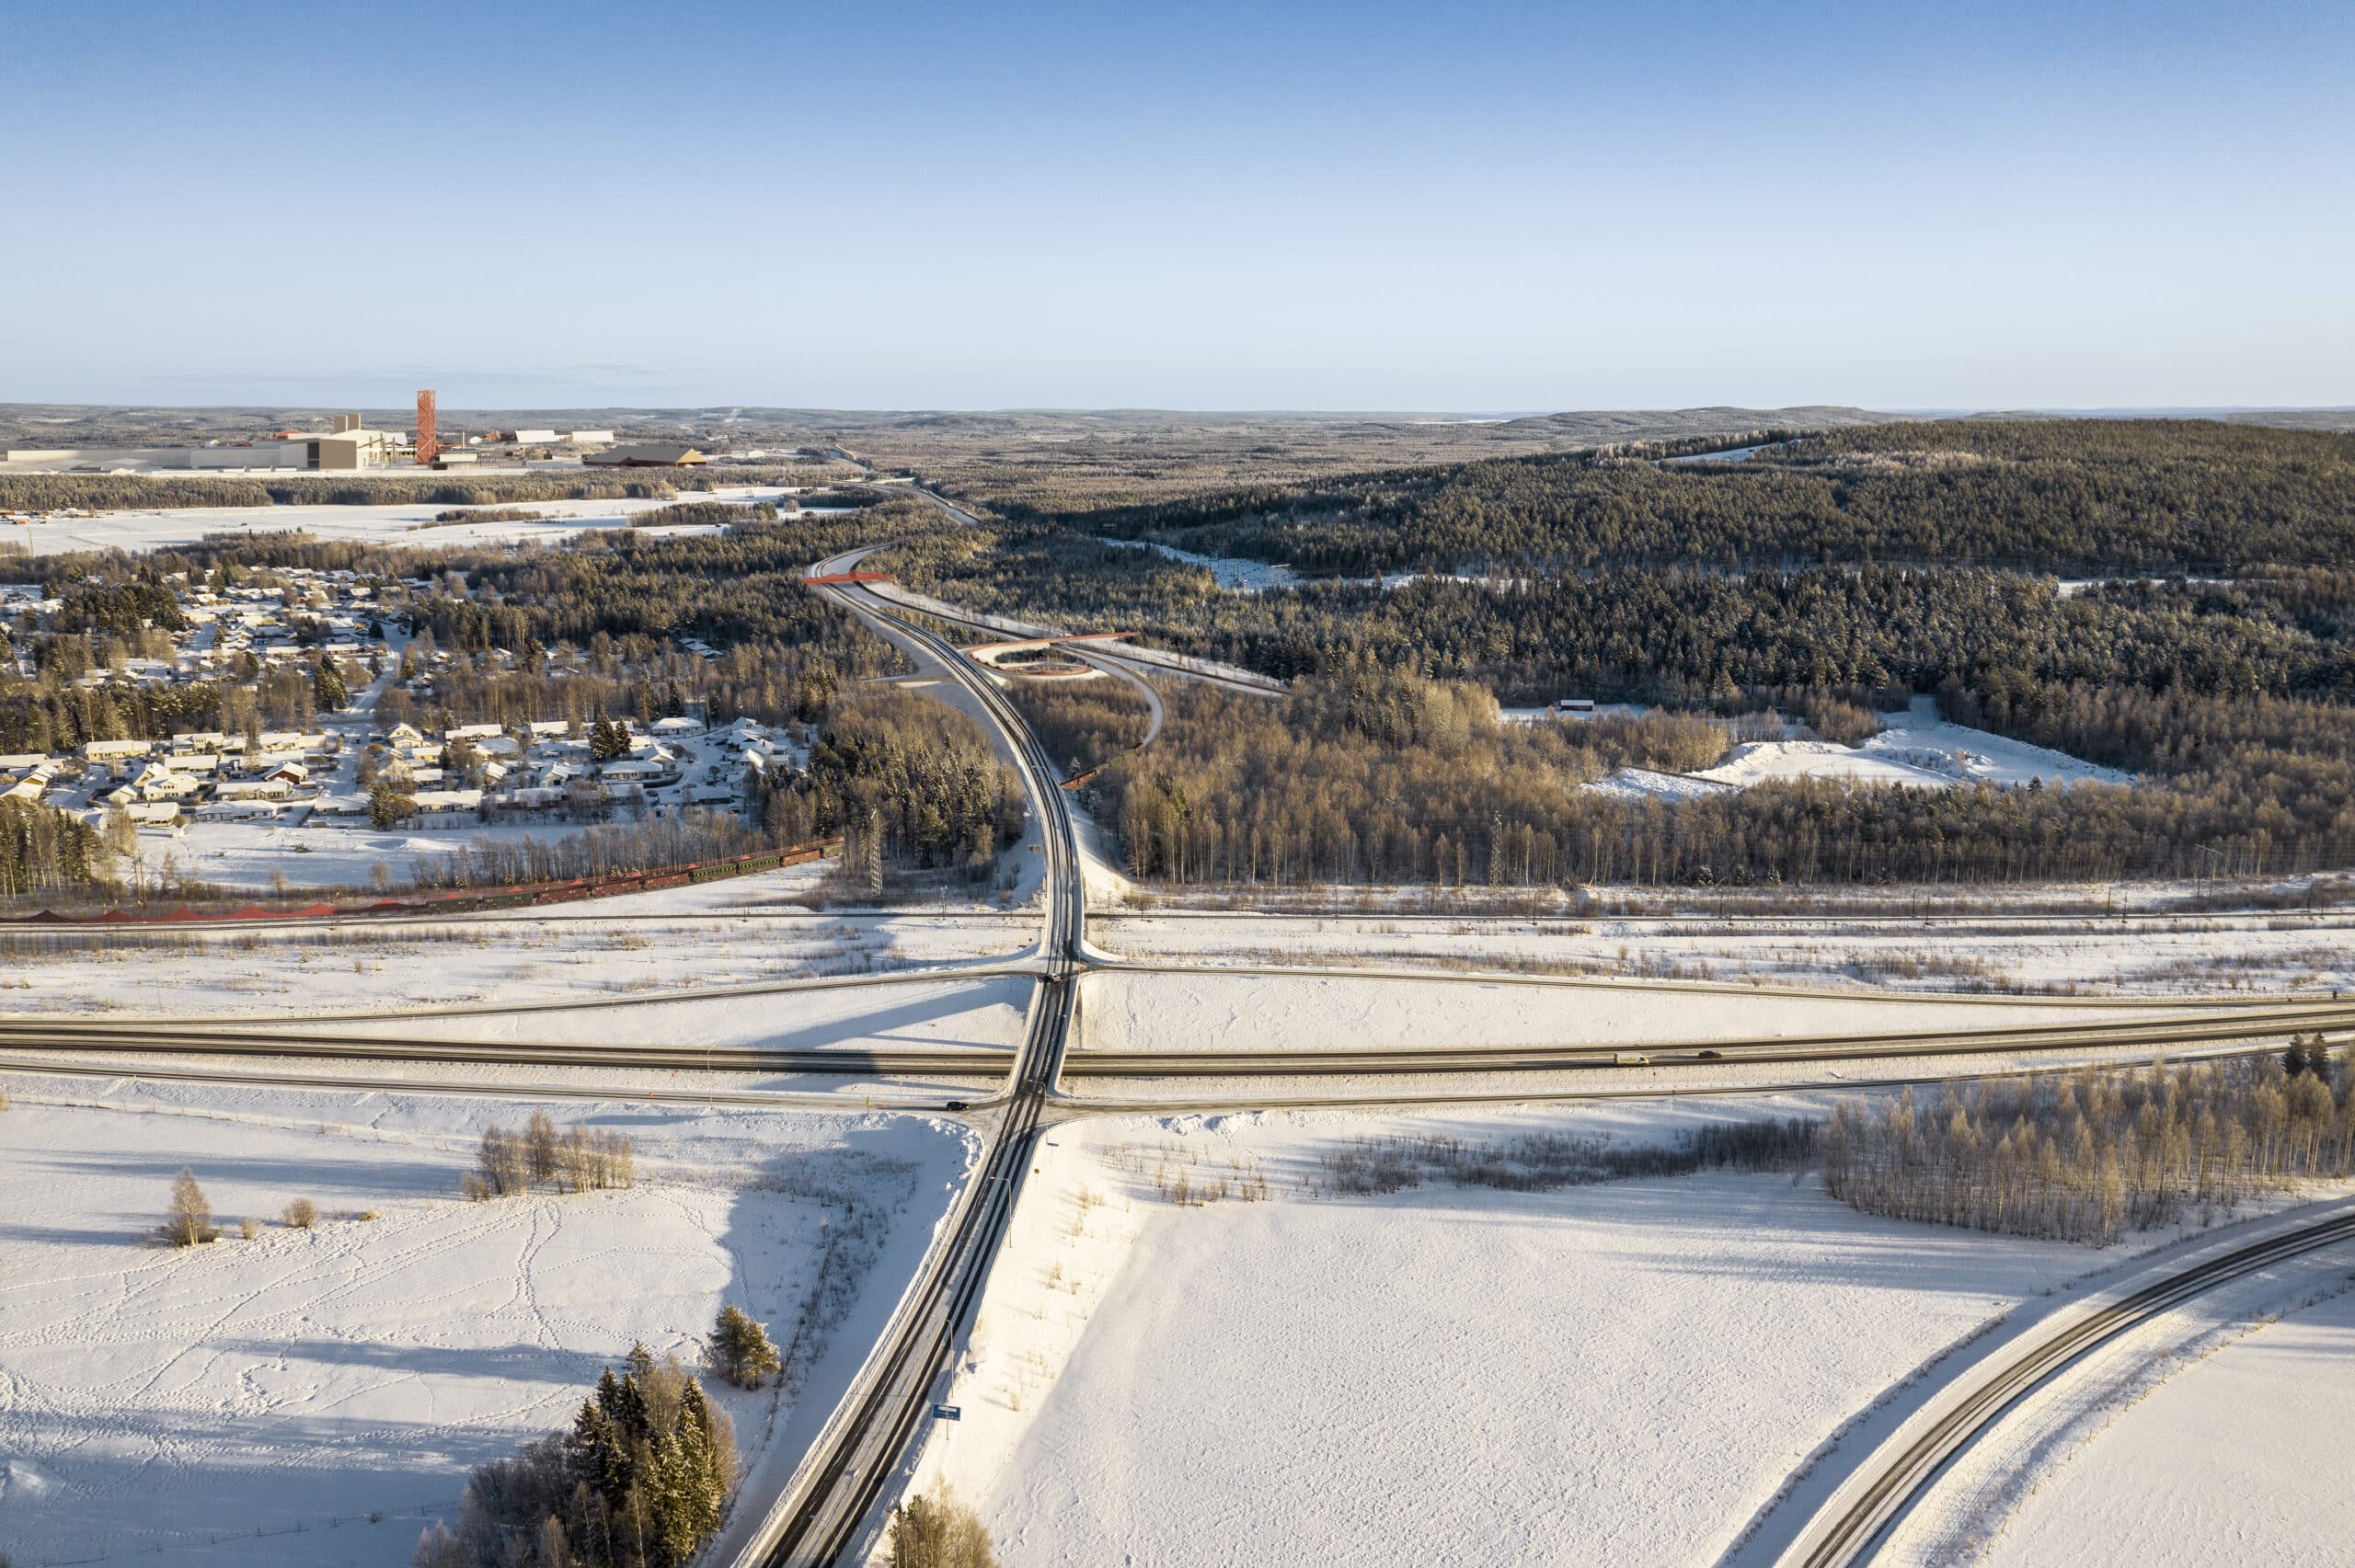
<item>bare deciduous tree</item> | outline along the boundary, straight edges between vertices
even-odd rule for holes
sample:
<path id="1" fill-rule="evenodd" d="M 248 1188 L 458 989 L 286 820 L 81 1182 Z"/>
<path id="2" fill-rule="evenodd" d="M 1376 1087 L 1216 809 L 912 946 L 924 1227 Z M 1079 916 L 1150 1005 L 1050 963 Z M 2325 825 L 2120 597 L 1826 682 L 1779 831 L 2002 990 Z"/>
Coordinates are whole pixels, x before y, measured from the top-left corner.
<path id="1" fill-rule="evenodd" d="M 176 1248 L 213 1242 L 218 1233 L 213 1225 L 210 1203 L 190 1169 L 185 1166 L 173 1181 L 168 1216 L 162 1230 L 165 1240 Z"/>

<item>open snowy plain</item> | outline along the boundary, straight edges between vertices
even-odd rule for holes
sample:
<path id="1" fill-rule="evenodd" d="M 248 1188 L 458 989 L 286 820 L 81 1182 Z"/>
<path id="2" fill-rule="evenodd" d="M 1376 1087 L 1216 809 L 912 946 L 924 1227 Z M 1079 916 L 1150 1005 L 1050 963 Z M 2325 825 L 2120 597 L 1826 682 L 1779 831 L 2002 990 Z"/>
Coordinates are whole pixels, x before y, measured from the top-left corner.
<path id="1" fill-rule="evenodd" d="M 1053 1134 L 951 1392 L 964 1419 L 938 1425 L 913 1476 L 978 1505 L 1011 1563 L 1347 1562 L 1364 1564 L 1763 1562 L 1812 1499 L 1806 1477 L 1860 1459 L 1837 1439 L 1937 1387 L 2005 1317 L 2095 1287 L 2167 1235 L 2106 1251 L 1869 1218 L 1825 1196 L 1814 1177 L 1717 1172 L 1528 1192 L 1436 1184 L 1383 1196 L 1334 1196 L 1332 1157 L 1399 1136 L 1498 1143 L 1527 1133 L 1567 1132 L 1640 1144 L 1703 1121 L 1821 1109 L 1815 1097 L 1413 1117 L 1299 1113 L 1072 1125 Z M 2085 1534 L 2084 1554 L 2031 1552 L 2006 1562 L 2123 1562 Z"/>
<path id="2" fill-rule="evenodd" d="M 559 543 L 585 532 L 627 526 L 635 515 L 674 502 L 652 498 L 526 503 L 525 509 L 539 514 L 538 519 L 437 524 L 436 516 L 452 509 L 488 510 L 492 508 L 454 509 L 442 504 L 236 506 L 108 510 L 87 518 L 60 514 L 44 518 L 25 532 L 24 543 L 37 555 L 109 549 L 138 553 L 185 546 L 216 534 L 304 532 L 322 540 L 448 548 L 523 543 Z M 779 499 L 792 492 L 773 486 L 734 486 L 681 495 L 680 500 L 712 499 L 738 503 Z M 688 525 L 656 532 L 712 532 L 711 528 Z M 453 474 L 450 481 L 462 485 L 467 476 Z M 814 516 L 835 509 L 810 509 Z"/>
<path id="3" fill-rule="evenodd" d="M 639 1342 L 693 1363 L 718 1305 L 732 1300 L 769 1325 L 780 1346 L 800 1337 L 800 1370 L 790 1391 L 724 1395 L 755 1484 L 776 1486 L 828 1412 L 908 1278 L 973 1150 L 964 1130 L 932 1120 L 556 1100 L 546 1106 L 558 1124 L 627 1133 L 637 1143 L 640 1180 L 631 1190 L 464 1203 L 456 1186 L 484 1125 L 521 1126 L 530 1101 L 388 1093 L 361 1095 L 13 1078 L 0 1119 L 0 1549 L 20 1568 L 129 1557 L 163 1563 L 403 1566 L 425 1521 L 453 1517 L 467 1469 L 566 1423 L 599 1371 Z M 178 1252 L 149 1242 L 174 1174 L 185 1165 L 209 1195 L 223 1240 Z M 295 1197 L 313 1199 L 323 1218 L 306 1231 L 278 1219 Z"/>

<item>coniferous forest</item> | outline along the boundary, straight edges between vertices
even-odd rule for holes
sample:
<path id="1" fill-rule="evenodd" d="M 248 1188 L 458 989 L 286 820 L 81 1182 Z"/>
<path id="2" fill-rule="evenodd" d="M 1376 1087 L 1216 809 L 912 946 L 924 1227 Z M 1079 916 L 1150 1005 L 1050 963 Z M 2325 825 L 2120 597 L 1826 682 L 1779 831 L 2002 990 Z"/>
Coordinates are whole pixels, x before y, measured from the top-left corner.
<path id="1" fill-rule="evenodd" d="M 798 581 L 807 563 L 856 544 L 889 543 L 869 563 L 964 607 L 1144 638 L 1290 681 L 1283 702 L 1164 681 L 1167 727 L 1142 754 L 1144 706 L 1109 682 L 1017 688 L 1058 766 L 1076 775 L 1134 875 L 1152 880 L 1696 885 L 2292 875 L 2355 863 L 2355 436 L 2197 421 L 1913 421 L 1765 438 L 1738 461 L 1678 447 L 1614 447 L 1205 491 L 1170 501 L 1004 516 L 962 528 L 903 492 L 860 491 L 850 512 L 753 517 L 698 538 L 610 530 L 564 548 L 404 549 L 283 537 L 226 539 L 151 556 L 52 556 L 0 566 L 58 603 L 46 624 L 17 624 L 0 673 L 0 752 L 190 728 L 295 725 L 368 671 L 295 663 L 157 687 L 100 676 L 169 642 L 175 579 L 270 587 L 291 567 L 356 570 L 384 582 L 383 611 L 446 658 L 428 700 L 395 690 L 378 716 L 434 724 L 705 714 L 802 727 L 814 742 L 806 773 L 768 783 L 748 816 L 764 838 L 862 833 L 912 865 L 977 867 L 1013 833 L 1019 795 L 969 720 L 901 693 L 855 691 L 902 667 L 898 651 Z M 1585 788 L 1624 766 L 1689 774 L 1767 722 L 1850 743 L 1921 695 L 1948 719 L 2133 774 L 2132 784 L 1934 789 L 1799 780 L 1669 797 Z M 105 875 L 103 843 L 17 810 L 0 844 L 0 887 L 34 890 Z M 1652 705 L 1642 721 L 1528 727 L 1498 715 L 1568 696 Z M 1283 569 L 1266 588 L 1236 589 L 1176 551 L 1239 556 Z"/>
<path id="2" fill-rule="evenodd" d="M 1230 879 L 1690 883 L 2277 875 L 2355 864 L 2355 437 L 2200 421 L 1902 422 L 1785 439 L 1732 462 L 1617 450 L 1470 464 L 1055 515 L 1027 511 L 983 533 L 938 532 L 878 557 L 919 589 L 971 607 L 1089 630 L 1134 629 L 1170 647 L 1292 681 L 1303 694 L 1286 706 L 1171 685 L 1169 726 L 1148 754 L 1110 766 L 1090 787 L 1136 875 L 1188 882 Z M 1639 758 L 1593 728 L 1556 750 L 1591 753 L 1572 763 L 1497 726 L 1337 720 L 1373 669 L 1391 672 L 1396 713 L 1454 712 L 1465 684 L 1523 706 L 1568 695 L 1661 705 L 1695 717 L 1902 706 L 1932 694 L 1945 717 L 2137 774 L 2135 786 L 1931 791 L 1798 782 L 1670 802 L 1580 791 L 1579 784 Z M 1269 563 L 1293 577 L 1259 592 L 1221 589 L 1209 568 L 1107 538 Z M 1100 725 L 1076 732 L 1092 755 L 1109 756 Z"/>

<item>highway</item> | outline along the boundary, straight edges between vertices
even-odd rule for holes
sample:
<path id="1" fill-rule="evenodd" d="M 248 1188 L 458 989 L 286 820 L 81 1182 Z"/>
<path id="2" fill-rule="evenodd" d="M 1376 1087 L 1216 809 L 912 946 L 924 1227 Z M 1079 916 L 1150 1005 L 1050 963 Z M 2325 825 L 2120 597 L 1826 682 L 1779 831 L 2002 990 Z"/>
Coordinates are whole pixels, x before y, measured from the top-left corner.
<path id="1" fill-rule="evenodd" d="M 1849 1480 L 1778 1561 L 1778 1568 L 1838 1568 L 1869 1560 L 1904 1514 L 1931 1489 L 1950 1462 L 2039 1390 L 2120 1335 L 2219 1286 L 2318 1249 L 2355 1240 L 2355 1213 L 2341 1212 L 2185 1268 L 2004 1354 L 1993 1366 L 1976 1372 L 1970 1391 L 1897 1451 L 1872 1462 Z"/>
<path id="2" fill-rule="evenodd" d="M 998 1127 L 987 1134 L 979 1167 L 878 1345 L 786 1490 L 733 1554 L 739 1568 L 836 1562 L 851 1555 L 875 1530 L 877 1516 L 949 1365 L 955 1343 L 977 1305 L 1021 1188 L 1048 1099 L 1057 1081 L 1077 1008 L 1076 975 L 1085 962 L 1085 893 L 1076 841 L 1056 772 L 1010 703 L 987 676 L 946 640 L 902 620 L 895 628 L 965 683 L 1011 746 L 1035 810 L 1046 853 L 1044 953 L 1049 967 L 1039 981 L 1027 1037 L 1016 1058 Z M 825 589 L 850 609 L 874 614 L 842 589 Z"/>
<path id="3" fill-rule="evenodd" d="M 1674 1092 L 1676 1071 L 1688 1080 L 1728 1066 L 1901 1059 L 1928 1057 L 2023 1053 L 2178 1052 L 2213 1045 L 2271 1041 L 2312 1030 L 2333 1036 L 2355 1029 L 2355 1000 L 2124 1020 L 1740 1038 L 1707 1038 L 1619 1047 L 1584 1043 L 1495 1047 L 1448 1046 L 1418 1048 L 1090 1051 L 1057 1040 L 1045 1093 L 1063 1081 L 1462 1076 L 1647 1068 L 1658 1070 L 1655 1092 Z M 1008 1073 L 1035 1049 L 1031 1039 L 1015 1053 L 987 1047 L 779 1047 L 743 1045 L 695 1046 L 644 1041 L 465 1040 L 438 1036 L 328 1032 L 291 1023 L 60 1020 L 0 1020 L 0 1049 L 90 1054 L 177 1053 L 461 1064 L 783 1072 L 966 1081 Z M 1094 955 L 1075 953 L 1075 938 L 1044 971 L 1020 970 L 1058 990 L 1076 990 L 1085 976 L 1104 967 Z M 1061 891 L 1050 900 L 1050 921 L 1077 896 Z"/>
<path id="4" fill-rule="evenodd" d="M 782 1072 L 980 1082 L 999 1086 L 955 1107 L 982 1133 L 980 1158 L 879 1338 L 815 1442 L 766 1506 L 747 1490 L 718 1560 L 743 1568 L 854 1562 L 874 1540 L 987 1284 L 1042 1128 L 1076 1116 L 1232 1105 L 1407 1105 L 1863 1087 L 1902 1083 L 1905 1059 L 2045 1052 L 2032 1071 L 2066 1070 L 2089 1052 L 2238 1055 L 2295 1032 L 2355 1030 L 2355 999 L 2187 1001 L 2167 1016 L 2000 1026 L 1681 1042 L 1615 1047 L 1591 1043 L 1378 1050 L 1089 1051 L 1074 1048 L 1082 981 L 1089 972 L 1314 976 L 1397 981 L 1753 991 L 1750 987 L 1510 974 L 1123 961 L 1087 945 L 1082 856 L 1058 772 L 994 677 L 904 605 L 847 582 L 813 587 L 958 682 L 1005 740 L 1038 819 L 1044 862 L 1040 944 L 1018 958 L 576 1002 L 456 1005 L 402 1012 L 397 1019 L 540 1013 L 855 986 L 979 981 L 1019 975 L 1034 985 L 1018 1047 L 786 1048 L 439 1038 L 422 1031 L 372 1036 L 320 1026 L 388 1019 L 383 1013 L 242 1019 L 0 1019 L 0 1050 L 37 1054 L 0 1059 L 0 1069 L 102 1072 L 71 1056 L 161 1052 L 380 1061 Z M 1871 1494 L 1841 1518 L 1822 1521 L 1816 1563 L 1855 1562 L 1949 1459 L 2028 1391 L 2117 1333 L 2185 1298 L 2153 1288 L 2020 1360 L 1982 1402 L 1958 1414 L 1865 1488 Z M 1184 1101 L 1126 1091 L 1072 1099 L 1058 1088 L 1063 1081 L 1255 1080 L 1272 1090 L 1239 1100 Z M 523 1085 L 512 1093 L 729 1104 L 840 1103 L 842 1098 L 744 1089 L 705 1092 Z M 235 1082 L 477 1093 L 485 1086 L 425 1080 L 277 1073 L 274 1070 Z M 1727 1067 L 1889 1061 L 1898 1075 L 1727 1082 Z M 1269 1081 L 1349 1076 L 1448 1081 L 1361 1092 L 1288 1091 Z M 2280 1256 L 2251 1247 L 2169 1283 L 2190 1293 Z M 1476 1074 L 1563 1074 L 1558 1084 L 1483 1087 Z M 232 1074 L 139 1065 L 126 1074 L 207 1082 Z M 811 567 L 810 576 L 843 573 L 867 551 L 860 549 Z M 2016 1005 L 2042 999 L 1991 995 L 1917 1000 Z M 2314 1234 L 2318 1247 L 2355 1232 L 2351 1215 Z M 2076 999 L 2079 1008 L 2167 1005 L 2143 999 Z M 928 1108 L 902 1087 L 892 1108 Z M 1620 1070 L 1618 1079 L 1577 1081 L 1599 1070 Z M 1088 660 L 1126 661 L 1091 646 Z"/>

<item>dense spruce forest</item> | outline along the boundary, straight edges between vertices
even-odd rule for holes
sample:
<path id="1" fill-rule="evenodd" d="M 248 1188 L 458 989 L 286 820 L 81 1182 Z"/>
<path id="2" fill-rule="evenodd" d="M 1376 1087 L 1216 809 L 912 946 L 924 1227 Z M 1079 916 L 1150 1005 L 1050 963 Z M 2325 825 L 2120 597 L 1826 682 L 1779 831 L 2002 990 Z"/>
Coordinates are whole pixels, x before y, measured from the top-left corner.
<path id="1" fill-rule="evenodd" d="M 1428 883 L 1446 887 L 1534 887 L 1587 882 L 1678 886 L 2041 880 L 2284 874 L 2355 864 L 2355 762 L 2247 748 L 2146 786 L 1917 789 L 1806 780 L 1763 784 L 1679 801 L 1580 789 L 1622 765 L 1684 773 L 1709 764 L 1733 741 L 1731 727 L 1670 712 L 1580 725 L 1501 723 L 1478 688 L 1361 666 L 1300 683 L 1289 704 L 1173 682 L 1164 733 L 1142 756 L 1111 764 L 1086 790 L 1135 876 L 1174 883 Z"/>
<path id="2" fill-rule="evenodd" d="M 2149 876 L 2314 869 L 2355 862 L 2355 438 L 2188 421 L 1961 421 L 1887 425 L 1789 439 L 1733 464 L 1595 454 L 1519 458 L 1019 521 L 910 542 L 877 559 L 916 587 L 966 605 L 1088 630 L 1133 629 L 1167 647 L 1294 681 L 1305 694 L 1287 707 L 1172 687 L 1168 727 L 1146 756 L 1116 764 L 1091 786 L 1138 875 L 1166 878 L 1483 880 L 1491 859 L 1509 880 L 1742 881 Z M 1593 773 L 1557 763 L 1533 790 L 1522 743 L 1501 732 L 1474 747 L 1317 717 L 1325 692 L 1361 689 L 1369 666 L 1436 691 L 1471 682 L 1516 705 L 1571 695 L 1648 703 L 1727 719 L 1772 706 L 1839 740 L 1863 732 L 1826 706 L 1901 708 L 1913 692 L 1935 693 L 1944 716 L 2141 774 L 2138 789 L 1919 791 L 1800 783 L 1670 804 L 1575 790 Z M 1307 579 L 1258 592 L 1223 589 L 1207 568 L 1102 541 L 1108 535 L 1271 562 Z M 1040 717 L 1101 759 L 1109 726 L 1047 709 Z M 1374 578 L 1408 567 L 1461 573 Z"/>
<path id="3" fill-rule="evenodd" d="M 2190 421 L 1965 421 L 1861 426 L 1756 448 L 1745 461 L 1679 463 L 1606 451 L 1497 460 L 1446 468 L 1392 470 L 1305 487 L 1253 486 L 1158 505 L 1103 509 L 1045 518 L 1088 533 L 1155 540 L 1201 554 L 1286 562 L 1308 573 L 1576 571 L 1605 567 L 1786 567 L 1832 563 L 1965 564 L 2074 576 L 2229 573 L 2264 566 L 2355 567 L 2355 436 Z"/>

